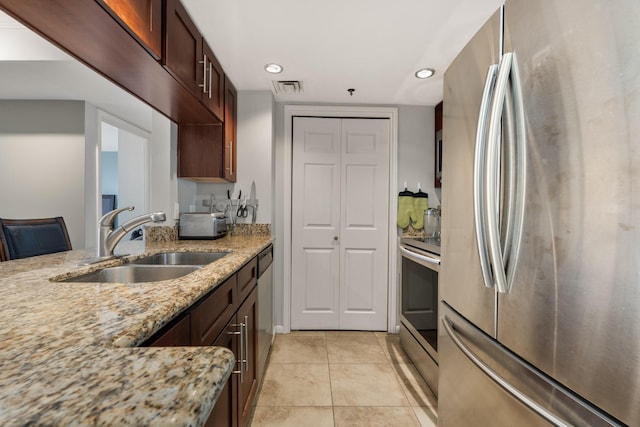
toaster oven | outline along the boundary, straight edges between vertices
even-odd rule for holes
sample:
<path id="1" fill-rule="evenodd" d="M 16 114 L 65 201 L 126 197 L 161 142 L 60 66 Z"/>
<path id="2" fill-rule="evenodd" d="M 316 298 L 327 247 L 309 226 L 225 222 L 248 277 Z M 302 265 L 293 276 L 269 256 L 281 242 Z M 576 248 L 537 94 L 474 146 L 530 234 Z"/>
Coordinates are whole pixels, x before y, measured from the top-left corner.
<path id="1" fill-rule="evenodd" d="M 184 213 L 180 215 L 179 228 L 179 239 L 188 240 L 208 240 L 221 238 L 227 235 L 227 217 L 222 213 Z"/>

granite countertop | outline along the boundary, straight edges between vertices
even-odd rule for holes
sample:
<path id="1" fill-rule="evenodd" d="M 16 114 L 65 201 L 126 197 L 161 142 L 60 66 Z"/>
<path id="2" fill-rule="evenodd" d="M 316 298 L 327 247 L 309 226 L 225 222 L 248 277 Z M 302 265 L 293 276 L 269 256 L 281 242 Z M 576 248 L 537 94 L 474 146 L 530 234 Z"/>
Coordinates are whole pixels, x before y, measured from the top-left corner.
<path id="1" fill-rule="evenodd" d="M 95 255 L 94 251 L 78 250 L 0 263 L 0 425 L 202 425 L 236 363 L 230 350 L 218 347 L 182 347 L 160 348 L 137 347 L 162 327 L 255 256 L 271 242 L 271 236 L 250 235 L 229 237 L 213 241 L 123 242 L 116 248 L 116 255 L 130 254 L 120 259 L 79 267 L 78 262 Z M 67 283 L 54 281 L 112 266 L 146 255 L 166 251 L 232 251 L 229 255 L 181 278 L 162 282 L 129 284 L 111 283 Z"/>

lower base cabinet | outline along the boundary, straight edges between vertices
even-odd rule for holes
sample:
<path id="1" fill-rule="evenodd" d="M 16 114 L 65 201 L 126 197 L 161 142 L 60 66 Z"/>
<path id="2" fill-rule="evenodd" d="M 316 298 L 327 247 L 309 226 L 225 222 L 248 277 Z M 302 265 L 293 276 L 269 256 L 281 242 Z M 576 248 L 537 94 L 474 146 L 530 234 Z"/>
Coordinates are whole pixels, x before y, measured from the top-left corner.
<path id="1" fill-rule="evenodd" d="M 211 293 L 197 302 L 181 316 L 181 320 L 151 338 L 146 345 L 155 346 L 188 345 L 195 346 L 218 346 L 230 349 L 236 357 L 236 363 L 233 373 L 227 382 L 210 414 L 205 426 L 226 427 L 247 427 L 251 417 L 258 386 L 258 324 L 257 259 L 255 258 L 246 264 Z"/>
<path id="2" fill-rule="evenodd" d="M 239 399 L 238 404 L 239 426 L 247 426 L 253 409 L 253 403 L 258 387 L 258 344 L 257 340 L 258 336 L 257 313 L 257 287 L 254 286 L 253 290 L 238 310 L 237 315 L 237 323 L 244 326 L 244 333 L 240 337 L 244 342 L 244 348 L 243 355 L 245 358 L 244 362 L 243 373 L 240 377 L 238 395 Z"/>
<path id="3" fill-rule="evenodd" d="M 212 411 L 205 425 L 209 427 L 248 426 L 258 385 L 257 370 L 257 288 L 256 286 L 240 307 L 235 315 L 212 345 L 231 349 L 237 357 L 236 367 Z"/>
<path id="4" fill-rule="evenodd" d="M 238 425 L 238 377 L 236 372 L 239 372 L 240 361 L 238 359 L 236 363 L 236 368 L 227 382 L 210 414 L 209 418 L 205 424 L 205 427 L 225 427 Z M 237 328 L 235 324 L 235 318 L 227 324 L 224 330 L 212 345 L 228 348 L 232 350 L 234 354 L 238 355 L 238 341 L 236 333 Z"/>

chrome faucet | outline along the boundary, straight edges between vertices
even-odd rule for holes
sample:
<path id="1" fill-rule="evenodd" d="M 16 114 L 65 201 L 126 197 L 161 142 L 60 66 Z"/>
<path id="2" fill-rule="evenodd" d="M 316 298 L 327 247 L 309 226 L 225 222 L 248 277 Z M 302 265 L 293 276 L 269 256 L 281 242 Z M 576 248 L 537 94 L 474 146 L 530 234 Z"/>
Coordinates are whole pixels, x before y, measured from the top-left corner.
<path id="1" fill-rule="evenodd" d="M 98 257 L 102 259 L 114 257 L 114 251 L 115 247 L 124 236 L 130 231 L 139 226 L 148 222 L 162 222 L 166 220 L 166 216 L 164 212 L 157 212 L 143 215 L 133 218 L 114 230 L 114 222 L 117 215 L 124 211 L 130 211 L 135 210 L 133 206 L 117 209 L 103 215 L 99 221 L 99 236 Z"/>

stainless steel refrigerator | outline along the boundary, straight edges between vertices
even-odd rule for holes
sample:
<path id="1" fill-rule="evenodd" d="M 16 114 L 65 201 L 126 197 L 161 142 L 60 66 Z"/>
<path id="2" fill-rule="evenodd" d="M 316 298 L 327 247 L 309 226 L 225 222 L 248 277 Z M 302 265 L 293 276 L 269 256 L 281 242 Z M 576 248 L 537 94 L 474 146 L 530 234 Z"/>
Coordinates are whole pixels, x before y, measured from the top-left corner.
<path id="1" fill-rule="evenodd" d="M 640 2 L 636 0 L 508 0 L 458 55 L 444 75 L 442 266 L 440 271 L 439 386 L 439 426 L 640 425 Z"/>

